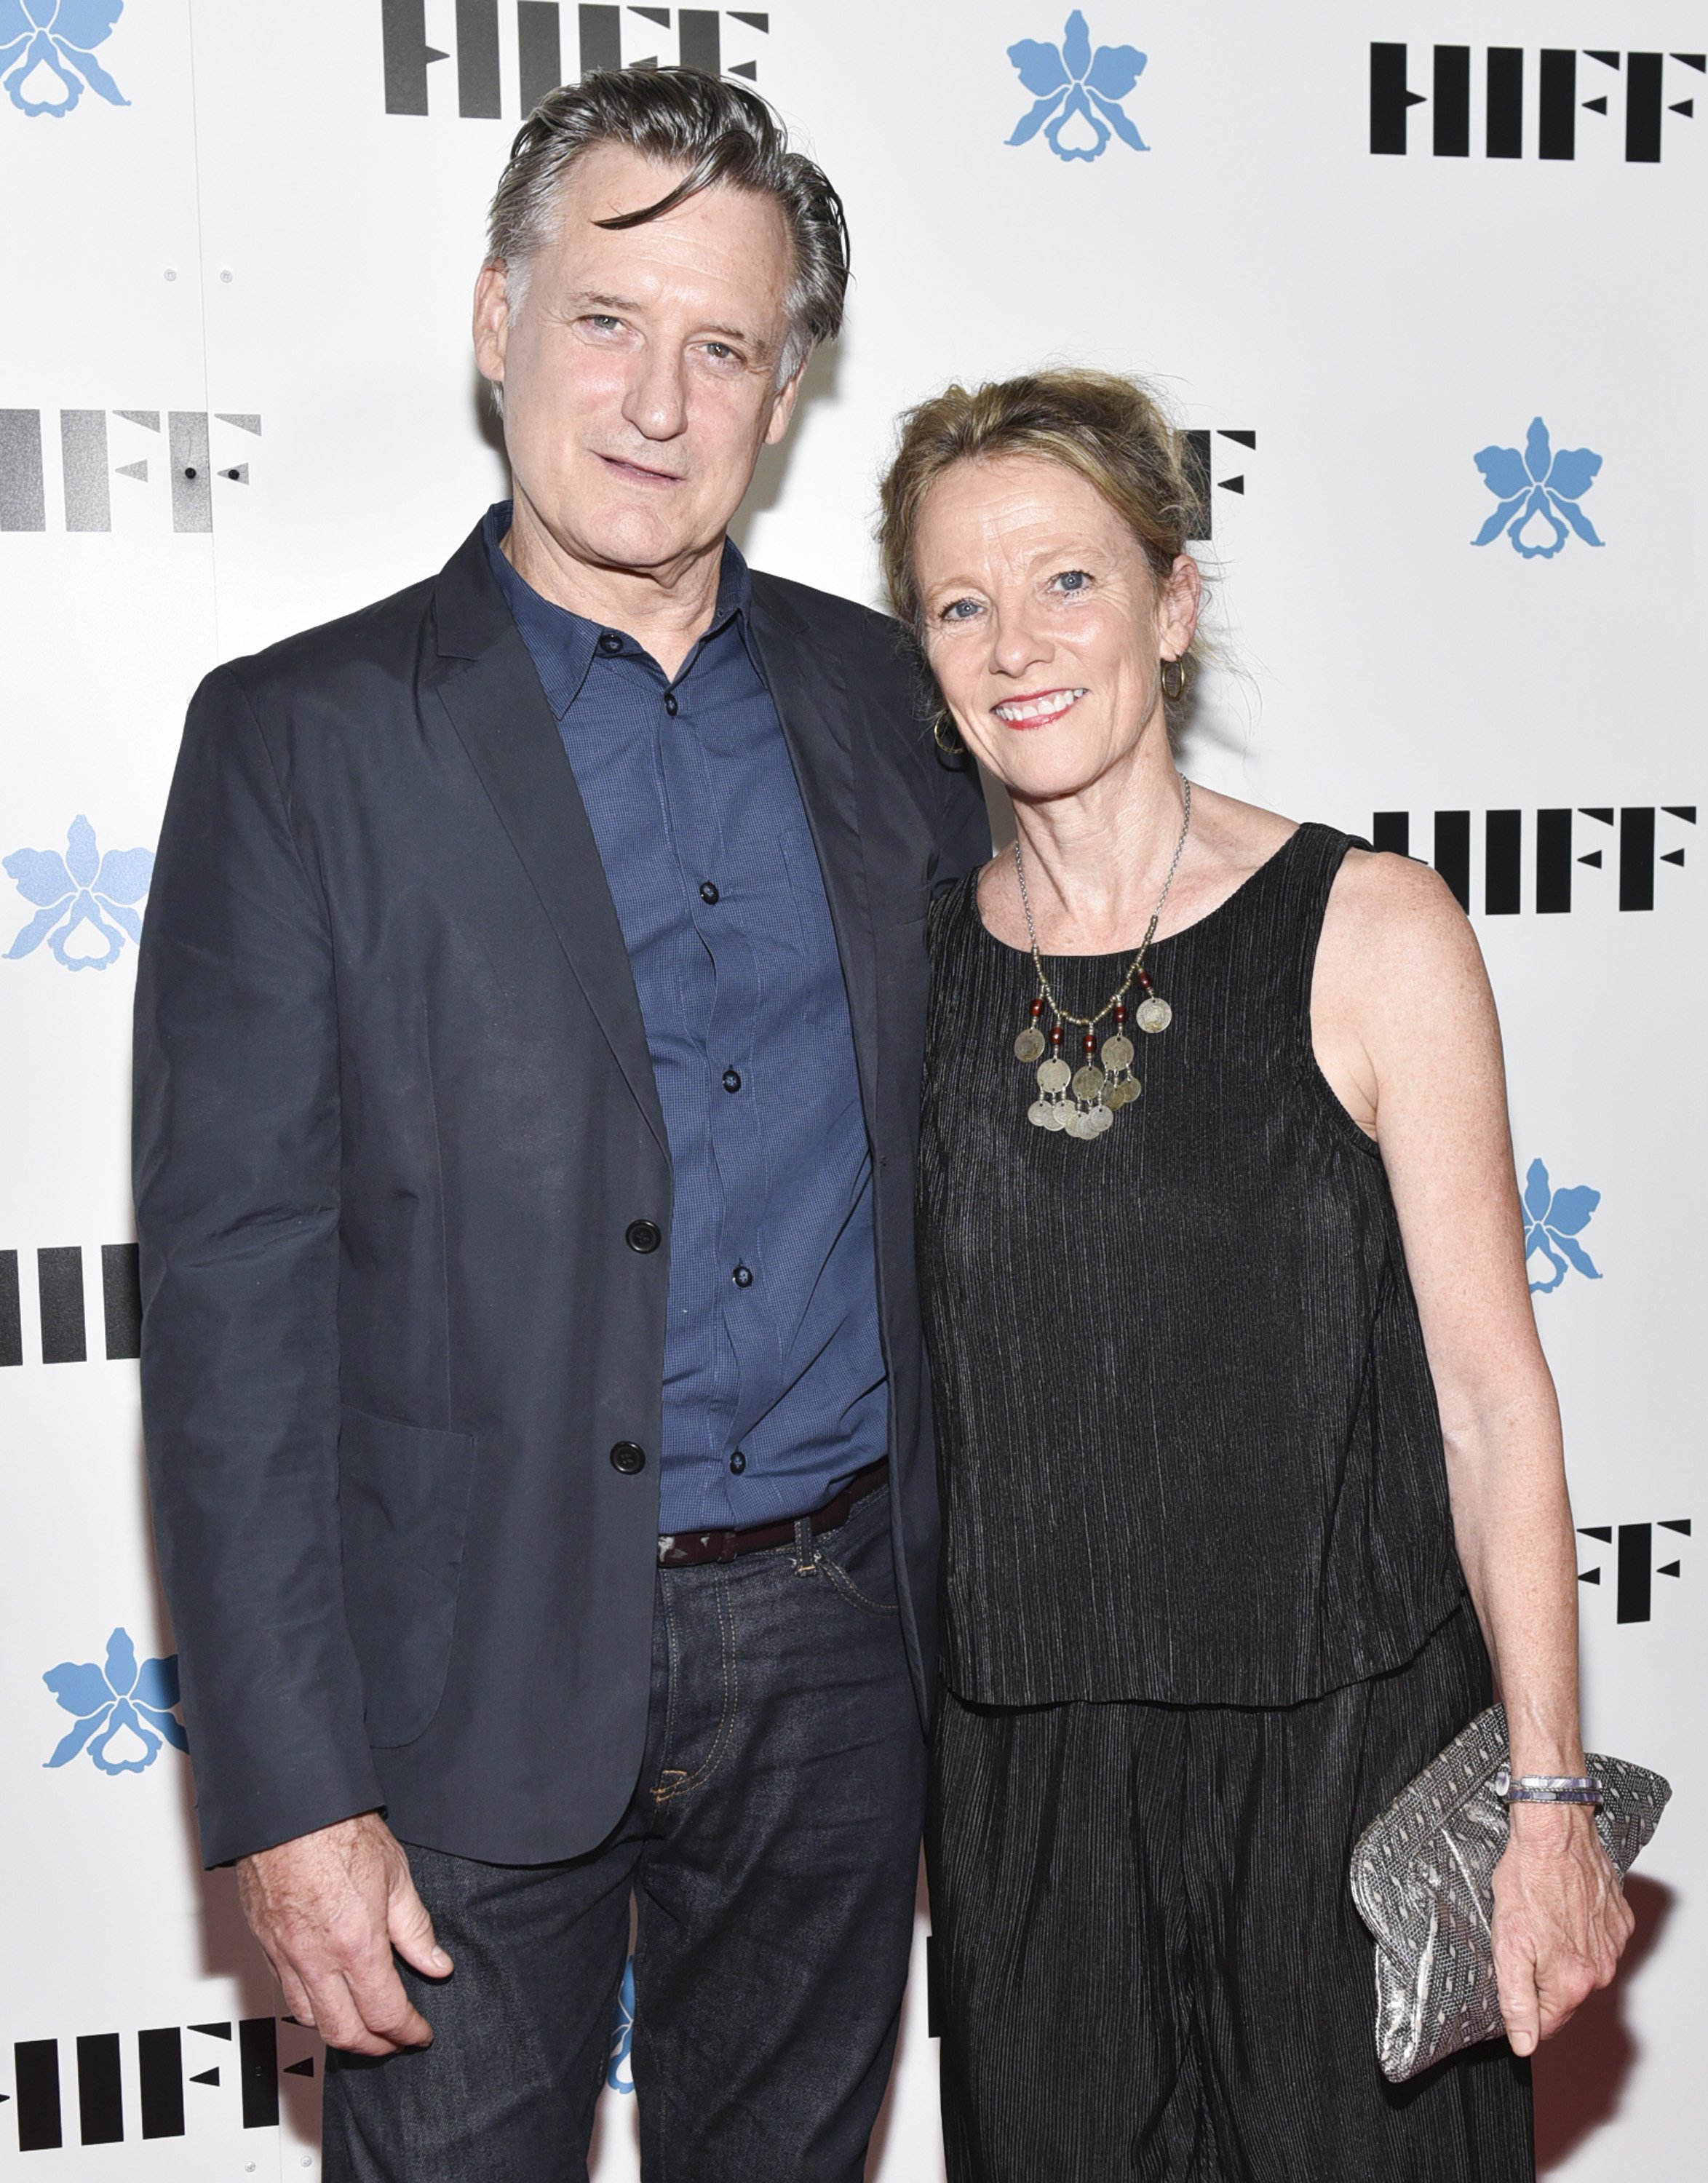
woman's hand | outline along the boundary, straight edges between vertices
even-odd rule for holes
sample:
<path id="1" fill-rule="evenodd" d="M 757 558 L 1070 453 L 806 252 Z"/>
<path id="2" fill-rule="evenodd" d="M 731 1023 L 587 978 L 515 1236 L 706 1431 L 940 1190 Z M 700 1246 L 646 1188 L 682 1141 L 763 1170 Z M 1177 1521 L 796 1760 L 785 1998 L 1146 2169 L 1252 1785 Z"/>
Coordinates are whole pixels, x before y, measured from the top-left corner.
<path id="1" fill-rule="evenodd" d="M 1510 1842 L 1494 1874 L 1493 1953 L 1505 2030 L 1514 2052 L 1524 2057 L 1563 2025 L 1590 1993 L 1609 1985 L 1636 1922 L 1594 1827 L 1591 1808 L 1582 1806 L 1513 1805 Z"/>

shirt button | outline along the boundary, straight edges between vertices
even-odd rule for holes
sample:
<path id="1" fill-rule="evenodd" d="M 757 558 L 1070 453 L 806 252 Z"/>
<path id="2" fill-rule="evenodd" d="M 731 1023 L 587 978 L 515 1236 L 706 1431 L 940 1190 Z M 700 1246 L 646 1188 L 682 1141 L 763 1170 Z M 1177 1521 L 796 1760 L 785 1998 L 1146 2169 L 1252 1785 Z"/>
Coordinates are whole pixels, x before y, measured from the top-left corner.
<path id="1" fill-rule="evenodd" d="M 726 1069 L 721 1077 L 722 1086 L 726 1092 L 732 1094 L 741 1090 L 743 1080 L 736 1069 L 731 1068 Z"/>
<path id="2" fill-rule="evenodd" d="M 708 880 L 700 884 L 698 892 L 701 900 L 709 906 L 715 905 L 720 901 L 720 892 L 715 884 Z"/>
<path id="3" fill-rule="evenodd" d="M 662 1240 L 661 1230 L 656 1224 L 648 1219 L 639 1219 L 629 1225 L 626 1231 L 626 1240 L 630 1249 L 637 1253 L 648 1254 L 657 1250 Z"/>
<path id="4" fill-rule="evenodd" d="M 601 633 L 598 640 L 598 647 L 600 652 L 609 656 L 622 652 L 624 641 L 620 635 L 614 631 L 607 630 Z"/>
<path id="5" fill-rule="evenodd" d="M 732 1278 L 737 1286 L 744 1290 L 752 1286 L 755 1277 L 752 1270 L 743 1264 L 738 1264 L 733 1270 Z"/>
<path id="6" fill-rule="evenodd" d="M 646 1459 L 645 1451 L 633 1441 L 622 1441 L 615 1444 L 609 1452 L 609 1461 L 614 1469 L 625 1475 L 634 1475 L 643 1469 Z"/>
<path id="7" fill-rule="evenodd" d="M 738 1449 L 731 1456 L 729 1468 L 733 1474 L 739 1475 L 745 1471 L 747 1459 L 743 1452 Z"/>
<path id="8" fill-rule="evenodd" d="M 669 716 L 674 718 L 678 713 L 678 702 L 673 694 L 666 693 L 664 701 L 664 708 Z"/>

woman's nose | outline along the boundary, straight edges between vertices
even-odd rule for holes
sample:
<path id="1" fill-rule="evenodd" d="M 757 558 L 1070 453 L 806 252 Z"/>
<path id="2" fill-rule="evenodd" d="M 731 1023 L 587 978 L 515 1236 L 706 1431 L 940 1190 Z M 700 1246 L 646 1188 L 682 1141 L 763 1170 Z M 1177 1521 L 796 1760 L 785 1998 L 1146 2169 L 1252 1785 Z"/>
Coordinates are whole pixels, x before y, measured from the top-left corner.
<path id="1" fill-rule="evenodd" d="M 992 664 L 997 671 L 1008 675 L 1020 673 L 1038 662 L 1049 650 L 1048 645 L 1023 614 L 998 614 L 993 632 Z"/>

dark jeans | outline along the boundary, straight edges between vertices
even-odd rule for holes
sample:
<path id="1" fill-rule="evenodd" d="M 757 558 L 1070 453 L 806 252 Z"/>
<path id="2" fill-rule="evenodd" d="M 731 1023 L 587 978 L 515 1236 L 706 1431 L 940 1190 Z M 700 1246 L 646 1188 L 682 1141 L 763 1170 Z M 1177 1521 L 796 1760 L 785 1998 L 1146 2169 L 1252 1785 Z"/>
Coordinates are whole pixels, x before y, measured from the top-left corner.
<path id="1" fill-rule="evenodd" d="M 628 1941 L 630 1893 L 638 1901 L 632 2063 L 648 2183 L 858 2183 L 890 2069 L 910 1945 L 926 1755 L 899 1632 L 885 1491 L 860 1503 L 839 1530 L 728 1563 L 659 1573 L 648 1740 L 640 1778 L 626 1819 L 600 1847 L 566 1864 L 498 1867 L 411 1847 L 411 1868 L 455 1973 L 442 1985 L 402 1975 L 437 2034 L 431 2047 L 378 2060 L 329 2052 L 324 2103 L 326 2183 L 554 2183 L 582 2178 Z"/>

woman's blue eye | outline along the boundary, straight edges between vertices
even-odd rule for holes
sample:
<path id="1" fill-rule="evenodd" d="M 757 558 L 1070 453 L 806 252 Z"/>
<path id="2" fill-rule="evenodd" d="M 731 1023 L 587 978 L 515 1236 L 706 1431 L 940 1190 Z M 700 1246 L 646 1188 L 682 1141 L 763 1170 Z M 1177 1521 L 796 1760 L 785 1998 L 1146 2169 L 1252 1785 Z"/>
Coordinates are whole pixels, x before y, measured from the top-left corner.
<path id="1" fill-rule="evenodd" d="M 970 599 L 962 599 L 953 603 L 943 610 L 943 619 L 954 620 L 963 620 L 971 618 L 977 611 L 977 603 Z"/>
<path id="2" fill-rule="evenodd" d="M 1076 592 L 1087 587 L 1091 580 L 1088 573 L 1077 569 L 1061 573 L 1054 580 L 1065 592 Z"/>

